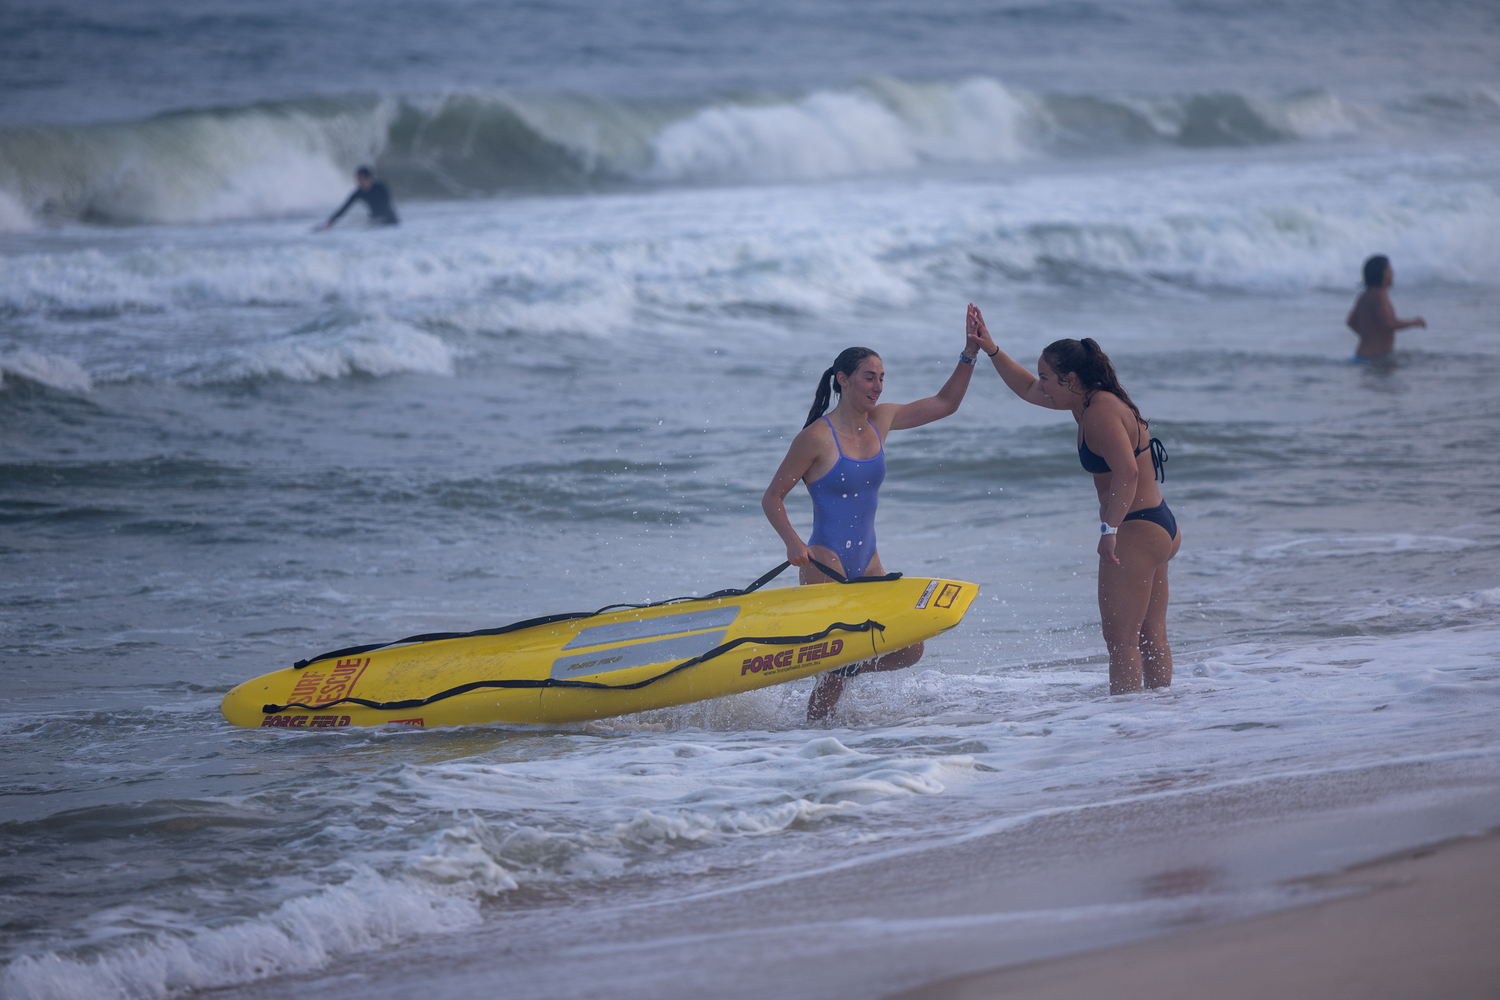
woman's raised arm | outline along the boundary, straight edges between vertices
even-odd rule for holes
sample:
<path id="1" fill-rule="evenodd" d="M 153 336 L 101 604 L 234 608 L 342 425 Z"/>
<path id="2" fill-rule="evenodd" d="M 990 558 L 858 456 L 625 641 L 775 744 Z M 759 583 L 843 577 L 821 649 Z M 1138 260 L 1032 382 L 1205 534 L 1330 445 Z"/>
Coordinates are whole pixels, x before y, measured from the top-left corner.
<path id="1" fill-rule="evenodd" d="M 936 395 L 903 404 L 884 404 L 893 408 L 892 416 L 887 428 L 894 430 L 914 428 L 951 415 L 957 411 L 965 395 L 972 376 L 979 343 L 973 323 L 967 325 L 965 346 L 961 354 L 967 361 L 960 359 L 951 375 Z"/>
<path id="2" fill-rule="evenodd" d="M 979 346 L 989 358 L 1007 386 L 1020 398 L 1030 403 L 1047 408 L 1058 408 L 1054 402 L 1040 392 L 1036 375 L 1016 362 L 997 346 L 988 331 L 979 308 L 971 303 L 968 308 L 968 327 L 973 331 Z"/>

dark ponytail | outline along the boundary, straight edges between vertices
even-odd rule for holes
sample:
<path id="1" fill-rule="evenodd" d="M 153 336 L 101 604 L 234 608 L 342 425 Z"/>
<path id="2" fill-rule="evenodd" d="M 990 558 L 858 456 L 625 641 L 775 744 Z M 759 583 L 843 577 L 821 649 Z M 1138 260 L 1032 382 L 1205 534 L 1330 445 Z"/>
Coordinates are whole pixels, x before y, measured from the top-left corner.
<path id="1" fill-rule="evenodd" d="M 870 348 L 858 347 L 850 347 L 841 352 L 830 367 L 820 377 L 813 405 L 804 424 L 804 428 L 814 423 L 827 411 L 833 394 L 842 392 L 835 376 L 841 372 L 850 378 L 866 358 L 880 356 Z"/>
<path id="2" fill-rule="evenodd" d="M 1127 405 L 1141 424 L 1149 425 L 1120 383 L 1114 368 L 1108 357 L 1091 337 L 1080 340 L 1067 339 L 1055 341 L 1044 349 L 1042 355 L 1060 379 L 1070 374 L 1077 378 L 1085 395 L 1085 408 L 1089 405 L 1094 394 L 1101 391 L 1113 394 Z"/>

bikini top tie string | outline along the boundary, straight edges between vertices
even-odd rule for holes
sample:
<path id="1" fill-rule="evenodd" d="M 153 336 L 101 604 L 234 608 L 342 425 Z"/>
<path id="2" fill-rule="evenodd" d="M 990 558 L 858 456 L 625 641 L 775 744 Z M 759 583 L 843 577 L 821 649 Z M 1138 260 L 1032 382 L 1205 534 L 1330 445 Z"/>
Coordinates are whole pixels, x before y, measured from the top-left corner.
<path id="1" fill-rule="evenodd" d="M 1165 482 L 1165 473 L 1164 466 L 1169 456 L 1162 441 L 1158 438 L 1152 437 L 1149 442 L 1154 473 L 1159 482 Z"/>

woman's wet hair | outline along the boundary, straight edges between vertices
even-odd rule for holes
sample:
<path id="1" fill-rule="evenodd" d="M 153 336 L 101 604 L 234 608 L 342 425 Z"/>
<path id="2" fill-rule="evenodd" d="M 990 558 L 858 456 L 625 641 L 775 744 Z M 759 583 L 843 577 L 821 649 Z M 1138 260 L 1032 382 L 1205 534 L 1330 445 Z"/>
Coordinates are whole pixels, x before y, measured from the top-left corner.
<path id="1" fill-rule="evenodd" d="M 863 347 L 850 347 L 842 351 L 820 378 L 813 405 L 804 424 L 804 428 L 811 425 L 827 411 L 834 393 L 842 394 L 836 376 L 842 372 L 847 377 L 852 377 L 862 362 L 869 357 L 879 358 L 878 354 L 871 349 Z"/>
<path id="2" fill-rule="evenodd" d="M 1377 288 L 1383 285 L 1386 272 L 1390 266 L 1389 258 L 1384 255 L 1375 255 L 1368 258 L 1363 265 L 1363 280 L 1366 288 Z"/>
<path id="3" fill-rule="evenodd" d="M 1070 374 L 1075 376 L 1085 394 L 1085 408 L 1089 405 L 1094 394 L 1101 391 L 1108 392 L 1118 397 L 1127 405 L 1142 424 L 1149 425 L 1120 383 L 1114 368 L 1108 357 L 1091 337 L 1082 340 L 1066 339 L 1055 341 L 1045 348 L 1041 354 L 1060 379 Z"/>

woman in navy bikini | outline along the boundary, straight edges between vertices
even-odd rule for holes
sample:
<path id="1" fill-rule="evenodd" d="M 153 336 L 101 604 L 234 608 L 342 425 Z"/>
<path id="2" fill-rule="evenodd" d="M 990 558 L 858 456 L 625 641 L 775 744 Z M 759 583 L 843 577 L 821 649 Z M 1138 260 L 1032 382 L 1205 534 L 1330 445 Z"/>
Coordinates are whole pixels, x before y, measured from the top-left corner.
<path id="1" fill-rule="evenodd" d="M 978 346 L 977 325 L 970 319 L 965 348 L 954 371 L 937 395 L 905 404 L 879 403 L 884 380 L 883 362 L 873 350 L 854 346 L 843 351 L 821 377 L 809 416 L 763 496 L 762 507 L 770 523 L 786 544 L 788 561 L 799 568 L 801 584 L 827 583 L 831 580 L 809 563 L 814 559 L 850 578 L 885 575 L 876 544 L 874 519 L 885 468 L 883 442 L 890 431 L 918 427 L 956 412 L 969 385 Z M 847 669 L 822 673 L 808 703 L 808 718 L 821 719 L 831 713 L 842 692 L 845 677 L 853 674 Z M 805 543 L 790 523 L 783 501 L 799 480 L 805 482 L 815 505 L 812 536 Z M 859 672 L 901 669 L 918 661 L 924 648 L 920 643 L 862 664 Z M 825 414 L 834 393 L 840 398 L 833 411 Z"/>
<path id="2" fill-rule="evenodd" d="M 1056 341 L 1044 348 L 1035 376 L 998 349 L 990 336 L 977 307 L 969 306 L 970 326 L 977 329 L 979 345 L 991 359 L 1006 385 L 1023 400 L 1046 408 L 1070 410 L 1079 425 L 1078 453 L 1083 469 L 1092 473 L 1100 504 L 1098 596 L 1104 637 L 1110 655 L 1110 692 L 1118 694 L 1171 685 L 1172 658 L 1164 624 L 1169 596 L 1167 563 L 1179 551 L 1182 535 L 1156 484 L 1167 456 L 1159 440 L 1150 436 L 1148 424 L 1121 385 L 1108 358 L 1093 339 Z"/>

